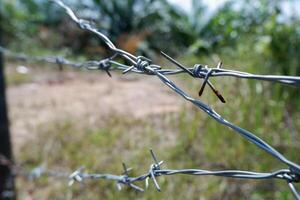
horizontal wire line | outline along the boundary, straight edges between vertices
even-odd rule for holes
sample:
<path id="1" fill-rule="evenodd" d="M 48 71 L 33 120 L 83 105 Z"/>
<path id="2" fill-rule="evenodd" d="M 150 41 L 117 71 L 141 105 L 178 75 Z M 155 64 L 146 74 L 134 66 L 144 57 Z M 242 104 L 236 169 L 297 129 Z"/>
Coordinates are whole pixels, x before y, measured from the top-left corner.
<path id="1" fill-rule="evenodd" d="M 82 62 L 76 62 L 70 61 L 62 57 L 39 57 L 29 56 L 12 52 L 0 46 L 0 51 L 9 57 L 20 60 L 28 61 L 47 62 L 62 65 L 69 65 L 75 68 L 85 68 L 89 70 L 105 70 L 111 77 L 110 70 L 121 70 L 124 74 L 128 72 L 157 76 L 162 82 L 176 93 L 202 110 L 218 122 L 230 128 L 255 145 L 268 153 L 278 160 L 287 165 L 290 169 L 284 169 L 269 173 L 262 173 L 247 171 L 232 170 L 224 171 L 210 171 L 193 169 L 173 170 L 160 170 L 160 163 L 156 163 L 151 165 L 149 172 L 138 177 L 129 177 L 125 175 L 120 176 L 108 174 L 87 174 L 81 173 L 81 170 L 77 170 L 76 181 L 86 178 L 97 179 L 112 179 L 138 190 L 144 190 L 132 184 L 133 182 L 146 180 L 152 178 L 158 190 L 160 189 L 155 179 L 156 176 L 180 174 L 201 175 L 211 175 L 235 178 L 262 179 L 277 178 L 286 180 L 295 198 L 299 200 L 299 195 L 293 184 L 295 182 L 299 182 L 300 176 L 300 166 L 289 160 L 283 155 L 263 140 L 252 133 L 226 120 L 209 106 L 199 100 L 195 99 L 190 96 L 180 88 L 172 81 L 167 78 L 168 75 L 174 75 L 184 73 L 188 74 L 194 78 L 199 78 L 204 79 L 204 84 L 207 82 L 217 95 L 217 92 L 208 80 L 209 77 L 220 77 L 227 76 L 240 78 L 274 82 L 300 87 L 300 77 L 296 76 L 262 75 L 253 74 L 245 72 L 220 68 L 221 64 L 214 68 L 210 68 L 205 65 L 197 64 L 190 68 L 185 67 L 164 53 L 162 53 L 169 61 L 176 65 L 180 69 L 164 69 L 160 66 L 152 63 L 151 59 L 141 56 L 136 56 L 121 49 L 118 49 L 110 39 L 91 25 L 88 21 L 78 18 L 72 10 L 60 0 L 51 0 L 64 9 L 67 15 L 77 24 L 79 28 L 94 34 L 106 44 L 110 51 L 114 53 L 111 57 L 100 60 L 93 60 Z M 114 60 L 119 56 L 131 64 L 129 65 L 121 63 Z"/>

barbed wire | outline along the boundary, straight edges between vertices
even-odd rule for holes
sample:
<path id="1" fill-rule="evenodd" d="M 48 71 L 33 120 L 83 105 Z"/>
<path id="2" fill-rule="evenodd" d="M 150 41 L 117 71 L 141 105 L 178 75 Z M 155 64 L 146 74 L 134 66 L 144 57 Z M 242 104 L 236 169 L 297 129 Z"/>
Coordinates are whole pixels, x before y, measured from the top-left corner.
<path id="1" fill-rule="evenodd" d="M 288 184 L 292 191 L 296 199 L 300 199 L 300 197 L 293 184 L 300 181 L 300 166 L 289 160 L 283 155 L 266 142 L 249 131 L 242 128 L 226 120 L 209 106 L 201 101 L 190 96 L 180 88 L 172 81 L 167 78 L 168 75 L 174 75 L 184 73 L 196 78 L 204 79 L 203 83 L 199 91 L 199 96 L 201 96 L 207 84 L 221 101 L 225 104 L 225 99 L 217 89 L 213 85 L 209 79 L 211 77 L 229 76 L 239 78 L 276 82 L 284 84 L 300 87 L 300 77 L 294 76 L 260 75 L 239 71 L 223 69 L 221 61 L 216 67 L 210 67 L 206 65 L 196 64 L 191 68 L 186 67 L 165 53 L 161 52 L 163 56 L 178 67 L 178 69 L 164 69 L 159 65 L 152 63 L 151 59 L 141 56 L 137 56 L 118 48 L 114 44 L 109 38 L 95 28 L 88 21 L 78 18 L 72 10 L 60 0 L 50 0 L 61 6 L 70 18 L 76 23 L 79 28 L 95 34 L 100 40 L 104 42 L 113 55 L 107 58 L 99 60 L 93 60 L 82 62 L 73 62 L 61 57 L 32 57 L 13 53 L 2 47 L 0 50 L 8 55 L 17 59 L 33 61 L 43 61 L 60 65 L 69 65 L 75 68 L 85 68 L 91 70 L 105 70 L 110 77 L 110 70 L 121 70 L 124 74 L 131 72 L 148 75 L 152 75 L 157 77 L 166 85 L 176 93 L 206 113 L 216 121 L 232 129 L 246 139 L 268 153 L 281 162 L 287 165 L 288 169 L 281 170 L 271 173 L 261 173 L 235 170 L 229 171 L 220 171 L 188 170 L 162 170 L 159 168 L 160 164 L 156 162 L 152 167 L 148 174 L 138 177 L 132 179 L 128 177 L 127 183 L 132 183 L 140 180 L 144 180 L 151 175 L 154 181 L 156 186 L 158 186 L 155 178 L 155 174 L 159 175 L 168 175 L 182 173 L 182 174 L 205 175 L 217 175 L 236 178 L 248 178 L 252 179 L 273 178 L 279 178 L 287 180 Z M 116 59 L 121 58 L 126 62 L 122 63 Z"/>
<path id="2" fill-rule="evenodd" d="M 185 67 L 177 61 L 172 58 L 162 51 L 161 53 L 163 56 L 180 68 L 181 69 L 161 69 L 161 66 L 156 65 L 156 71 L 165 76 L 170 75 L 175 75 L 183 73 L 186 73 L 190 75 L 195 78 L 199 78 L 203 79 L 211 77 L 220 77 L 225 76 L 248 79 L 276 82 L 289 85 L 300 86 L 300 77 L 296 76 L 265 75 L 252 74 L 250 73 L 239 71 L 226 69 L 222 69 L 222 62 L 219 62 L 216 68 L 210 68 L 206 65 L 200 64 L 195 64 L 194 67 L 189 68 Z M 92 60 L 80 62 L 71 61 L 61 56 L 30 56 L 20 53 L 13 52 L 5 48 L 0 46 L 0 52 L 4 53 L 8 57 L 16 60 L 34 62 L 46 62 L 59 65 L 68 65 L 75 68 L 85 68 L 89 70 L 104 70 L 108 72 L 110 77 L 111 75 L 108 70 L 121 70 L 125 75 L 130 66 L 117 62 L 113 60 L 117 55 L 112 56 L 108 58 L 100 60 Z M 145 74 L 145 71 L 141 71 L 137 69 L 131 68 L 131 72 L 134 72 L 140 74 Z M 212 85 L 208 79 L 207 82 L 212 88 Z M 147 75 L 156 75 L 151 73 Z M 202 93 L 205 88 L 202 89 Z M 208 76 L 206 75 L 210 72 Z"/>
<path id="3" fill-rule="evenodd" d="M 50 177 L 68 179 L 68 186 L 72 186 L 76 182 L 83 183 L 87 180 L 109 180 L 117 182 L 117 188 L 121 190 L 123 184 L 135 190 L 140 192 L 144 192 L 144 189 L 134 183 L 144 181 L 146 190 L 149 186 L 149 179 L 152 180 L 155 187 L 158 191 L 162 191 L 156 178 L 162 176 L 168 176 L 180 174 L 188 175 L 201 176 L 215 176 L 232 178 L 247 179 L 279 179 L 286 180 L 291 190 L 296 198 L 300 197 L 293 184 L 300 181 L 299 177 L 295 176 L 289 169 L 282 169 L 272 172 L 267 173 L 247 171 L 237 170 L 224 170 L 214 171 L 199 169 L 164 169 L 160 166 L 165 162 L 158 160 L 152 149 L 150 149 L 151 156 L 155 163 L 150 164 L 148 171 L 141 175 L 133 177 L 129 176 L 129 172 L 133 169 L 131 168 L 127 168 L 126 164 L 122 163 L 123 168 L 124 172 L 120 175 L 116 175 L 107 173 L 85 173 L 84 171 L 85 167 L 81 167 L 76 170 L 72 172 L 64 172 L 56 170 L 49 170 L 43 165 L 38 166 L 29 171 L 7 159 L 4 156 L 0 155 L 0 165 L 6 166 L 13 170 L 13 176 L 19 176 L 24 177 L 31 181 L 35 179 L 39 178 L 43 176 Z"/>

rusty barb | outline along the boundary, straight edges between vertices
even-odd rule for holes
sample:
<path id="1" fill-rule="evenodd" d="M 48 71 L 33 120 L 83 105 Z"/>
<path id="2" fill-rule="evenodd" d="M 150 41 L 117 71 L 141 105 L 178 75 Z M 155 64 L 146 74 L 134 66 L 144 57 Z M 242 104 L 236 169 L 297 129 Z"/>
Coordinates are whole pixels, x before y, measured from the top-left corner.
<path id="1" fill-rule="evenodd" d="M 90 70 L 103 70 L 111 77 L 110 71 L 115 70 L 120 70 L 124 74 L 133 73 L 154 76 L 160 80 L 164 85 L 168 87 L 180 97 L 194 105 L 208 115 L 217 122 L 229 128 L 259 148 L 272 156 L 283 164 L 287 166 L 287 169 L 283 169 L 272 172 L 264 173 L 237 170 L 211 171 L 195 169 L 172 170 L 168 169 L 161 169 L 162 160 L 159 163 L 152 150 L 151 154 L 155 162 L 151 164 L 149 170 L 146 174 L 136 177 L 129 177 L 129 171 L 125 165 L 123 165 L 124 175 L 100 174 L 91 174 L 83 173 L 82 170 L 76 170 L 72 176 L 66 175 L 72 182 L 82 182 L 86 179 L 102 179 L 115 180 L 120 185 L 126 185 L 137 190 L 141 191 L 141 188 L 132 184 L 138 181 L 146 181 L 146 186 L 148 186 L 148 179 L 152 179 L 157 190 L 161 190 L 156 179 L 158 176 L 179 174 L 202 175 L 211 175 L 235 178 L 248 179 L 269 179 L 273 178 L 286 180 L 290 188 L 296 199 L 300 199 L 300 197 L 293 184 L 299 182 L 300 172 L 300 165 L 291 161 L 265 141 L 258 137 L 253 133 L 234 124 L 224 118 L 208 105 L 201 101 L 194 98 L 180 88 L 172 81 L 167 77 L 171 75 L 184 74 L 189 74 L 191 77 L 203 79 L 203 82 L 198 93 L 201 97 L 207 84 L 222 103 L 226 102 L 221 92 L 214 87 L 210 80 L 211 77 L 224 77 L 226 76 L 245 79 L 251 79 L 300 87 L 300 77 L 296 76 L 264 75 L 260 75 L 239 71 L 224 69 L 220 61 L 216 67 L 208 67 L 207 65 L 197 64 L 190 68 L 184 66 L 174 59 L 162 52 L 163 56 L 179 68 L 173 69 L 164 69 L 160 66 L 153 63 L 150 59 L 143 56 L 136 56 L 117 47 L 109 38 L 87 21 L 82 19 L 78 18 L 71 8 L 59 0 L 50 0 L 61 7 L 70 18 L 79 28 L 92 34 L 102 41 L 113 56 L 107 58 L 82 62 L 73 62 L 61 57 L 33 57 L 14 53 L 0 46 L 0 51 L 9 57 L 23 61 L 44 62 L 54 63 L 60 66 L 64 65 L 68 65 L 77 69 L 82 68 Z M 48 175 L 60 175 L 64 176 L 67 174 L 51 174 L 49 171 Z"/>
<path id="2" fill-rule="evenodd" d="M 209 70 L 207 65 L 205 65 L 206 70 L 207 69 L 208 69 L 206 74 L 204 76 L 199 73 L 199 69 L 200 71 L 202 67 L 202 65 L 198 64 L 196 64 L 194 68 L 197 70 L 191 70 L 187 68 L 183 65 L 165 53 L 161 51 L 161 54 L 168 60 L 184 71 L 186 72 L 193 77 L 204 78 L 204 80 L 200 89 L 198 93 L 200 97 L 203 93 L 205 88 L 206 83 L 208 83 L 208 84 L 212 90 L 222 103 L 226 103 L 225 99 L 224 98 L 220 93 L 213 85 L 208 79 L 210 75 L 211 75 L 213 71 L 210 68 Z M 220 61 L 217 67 L 218 69 L 221 67 L 222 63 Z"/>

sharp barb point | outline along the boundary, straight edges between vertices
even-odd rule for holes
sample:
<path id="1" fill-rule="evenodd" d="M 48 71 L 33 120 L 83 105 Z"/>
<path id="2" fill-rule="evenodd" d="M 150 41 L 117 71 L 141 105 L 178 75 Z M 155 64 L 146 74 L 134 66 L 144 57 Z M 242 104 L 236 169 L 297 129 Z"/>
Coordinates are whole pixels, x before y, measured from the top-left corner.
<path id="1" fill-rule="evenodd" d="M 109 70 L 106 70 L 107 75 L 110 77 L 112 77 L 111 72 L 110 74 Z"/>
<path id="2" fill-rule="evenodd" d="M 133 184 L 139 181 L 144 181 L 147 189 L 149 178 L 153 179 L 154 184 L 158 191 L 161 191 L 156 179 L 159 176 L 180 174 L 200 176 L 201 175 L 210 175 L 235 178 L 248 179 L 280 179 L 288 182 L 288 184 L 296 199 L 300 199 L 300 195 L 293 184 L 300 181 L 300 166 L 289 160 L 283 155 L 270 145 L 254 134 L 228 121 L 200 100 L 195 99 L 190 96 L 166 76 L 183 73 L 187 73 L 194 78 L 205 78 L 199 93 L 200 97 L 204 91 L 205 86 L 207 83 L 221 101 L 225 103 L 224 97 L 214 87 L 210 81 L 208 80 L 210 76 L 221 77 L 229 76 L 244 79 L 252 79 L 260 81 L 267 81 L 300 87 L 300 76 L 261 75 L 226 69 L 221 69 L 223 62 L 219 62 L 216 68 L 209 68 L 206 64 L 204 69 L 199 66 L 197 71 L 194 66 L 193 72 L 162 51 L 161 53 L 164 57 L 181 69 L 167 69 L 161 70 L 160 66 L 154 64 L 148 59 L 142 56 L 136 56 L 124 50 L 117 48 L 110 39 L 91 24 L 84 20 L 78 18 L 72 10 L 60 0 L 52 0 L 52 2 L 56 2 L 79 28 L 94 34 L 103 42 L 107 45 L 107 49 L 113 53 L 113 56 L 109 58 L 109 62 L 99 67 L 99 60 L 93 60 L 85 62 L 72 62 L 64 58 L 55 60 L 55 57 L 51 56 L 44 57 L 30 56 L 19 53 L 15 53 L 0 47 L 0 52 L 7 57 L 28 62 L 45 62 L 53 64 L 59 64 L 68 65 L 74 68 L 85 68 L 89 70 L 105 70 L 108 75 L 111 76 L 109 69 L 111 64 L 115 66 L 117 70 L 123 71 L 124 74 L 130 71 L 132 71 L 138 74 L 155 75 L 159 80 L 173 91 L 206 113 L 219 123 L 224 125 L 242 136 L 262 150 L 264 150 L 278 160 L 287 165 L 287 169 L 282 169 L 272 172 L 265 172 L 263 173 L 250 171 L 232 170 L 211 171 L 199 169 L 178 169 L 180 170 L 169 169 L 163 170 L 159 168 L 163 161 L 158 161 L 153 151 L 150 151 L 155 163 L 150 166 L 150 170 L 137 177 L 129 177 L 127 166 L 123 163 L 123 167 L 126 175 L 102 174 L 93 174 L 83 173 L 81 168 L 71 173 L 43 169 L 42 172 L 38 170 L 34 173 L 31 172 L 0 155 L 0 165 L 12 170 L 14 176 L 22 176 L 27 178 L 31 175 L 58 177 L 62 177 L 68 180 L 70 186 L 76 182 L 83 183 L 85 179 L 101 180 L 112 180 L 116 182 L 119 189 L 126 185 L 139 191 L 143 191 L 143 189 Z M 118 57 L 133 65 L 129 66 L 117 61 L 115 57 Z M 140 69 L 144 69 L 147 68 L 147 72 Z"/>
<path id="3" fill-rule="evenodd" d="M 220 61 L 217 66 L 218 69 L 221 69 L 223 64 L 222 61 Z"/>
<path id="4" fill-rule="evenodd" d="M 158 165 L 159 167 L 158 161 L 152 149 L 150 149 L 150 154 L 151 152 L 152 157 L 154 160 L 157 166 Z"/>
<path id="5" fill-rule="evenodd" d="M 161 54 L 168 60 L 177 66 L 181 69 L 183 70 L 192 76 L 194 76 L 194 74 L 188 69 L 180 63 L 174 59 L 172 57 L 161 51 Z"/>

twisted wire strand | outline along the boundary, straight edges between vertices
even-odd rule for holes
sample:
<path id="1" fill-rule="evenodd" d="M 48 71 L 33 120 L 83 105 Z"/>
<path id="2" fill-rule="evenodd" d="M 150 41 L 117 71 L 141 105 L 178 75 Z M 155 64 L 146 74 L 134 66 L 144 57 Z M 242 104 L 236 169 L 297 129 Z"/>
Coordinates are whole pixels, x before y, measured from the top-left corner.
<path id="1" fill-rule="evenodd" d="M 263 75 L 253 74 L 245 72 L 233 70 L 226 69 L 212 68 L 206 68 L 196 69 L 200 66 L 197 63 L 194 67 L 190 68 L 186 68 L 190 73 L 185 70 L 181 69 L 163 69 L 162 70 L 160 66 L 156 66 L 157 70 L 156 71 L 165 76 L 178 74 L 187 73 L 191 75 L 195 78 L 199 78 L 203 79 L 205 77 L 209 70 L 211 70 L 210 77 L 233 77 L 247 79 L 252 79 L 256 80 L 276 82 L 289 85 L 300 86 L 300 77 L 296 76 L 269 75 Z M 8 57 L 12 59 L 17 60 L 32 62 L 45 62 L 49 63 L 54 64 L 68 65 L 75 68 L 85 68 L 91 70 L 97 70 L 101 69 L 106 70 L 101 65 L 105 66 L 110 70 L 119 70 L 123 71 L 128 70 L 129 67 L 133 67 L 117 62 L 112 59 L 118 55 L 116 54 L 109 58 L 104 59 L 99 61 L 97 60 L 92 60 L 81 62 L 77 62 L 71 61 L 61 56 L 30 56 L 20 53 L 13 52 L 5 48 L 0 46 L 0 52 L 4 53 Z M 132 72 L 140 74 L 145 74 L 145 72 L 137 69 L 131 69 L 131 73 Z M 153 74 L 147 74 L 150 75 L 155 75 Z"/>
<path id="2" fill-rule="evenodd" d="M 230 76 L 240 78 L 251 79 L 276 82 L 300 87 L 300 77 L 294 76 L 260 75 L 252 74 L 235 70 L 221 69 L 221 64 L 214 68 L 204 67 L 200 63 L 191 68 L 187 68 L 182 65 L 162 52 L 165 57 L 180 69 L 164 69 L 160 66 L 152 63 L 151 59 L 141 56 L 135 56 L 130 53 L 116 47 L 110 39 L 91 25 L 90 23 L 82 19 L 79 19 L 71 9 L 60 0 L 50 0 L 63 8 L 69 17 L 77 24 L 79 28 L 97 35 L 107 46 L 111 50 L 113 54 L 111 57 L 97 61 L 93 60 L 80 63 L 72 62 L 64 58 L 58 59 L 55 57 L 32 57 L 32 61 L 43 61 L 60 64 L 64 64 L 79 68 L 83 67 L 91 70 L 96 69 L 104 70 L 110 75 L 109 70 L 117 69 L 118 70 L 122 70 L 124 74 L 128 72 L 133 72 L 137 73 L 157 76 L 161 81 L 176 93 L 202 110 L 218 122 L 232 129 L 246 139 L 271 155 L 289 167 L 289 174 L 296 178 L 298 180 L 300 176 L 300 166 L 297 164 L 289 160 L 270 145 L 252 133 L 226 120 L 210 107 L 206 104 L 199 100 L 195 99 L 190 96 L 180 88 L 172 81 L 167 78 L 168 75 L 173 75 L 182 73 L 186 73 L 195 78 L 203 78 L 204 82 L 202 86 L 203 90 L 206 83 L 214 90 L 214 88 L 209 81 L 209 77 Z M 160 167 L 156 164 L 150 172 L 140 177 L 133 178 L 132 181 L 143 180 L 150 175 L 155 180 L 155 175 L 168 175 L 173 173 L 176 174 L 175 171 L 158 171 L 155 167 Z M 225 176 L 237 178 L 251 178 L 250 174 L 244 173 L 239 173 L 243 171 L 235 171 L 235 173 L 220 173 Z M 258 174 L 254 174 L 256 178 L 259 176 L 264 178 L 269 177 L 275 177 L 279 178 L 284 175 L 270 173 L 263 173 Z M 132 65 L 126 65 L 114 60 L 117 56 L 121 57 Z M 293 185 L 288 181 L 290 187 L 295 197 L 298 199 L 299 195 Z M 196 172 L 203 175 L 205 174 L 218 175 L 219 173 L 206 171 Z M 9 54 L 4 48 L 0 48 L 0 51 Z M 178 173 L 186 173 L 189 171 L 176 171 Z M 24 55 L 19 58 L 27 59 Z M 213 91 L 217 94 L 218 94 L 218 91 Z"/>
<path id="3" fill-rule="evenodd" d="M 95 28 L 91 25 L 85 21 L 77 18 L 74 12 L 60 0 L 51 0 L 61 6 L 71 18 L 81 29 L 86 30 L 95 34 L 101 38 L 114 53 L 122 56 L 133 58 L 128 61 L 132 61 L 133 65 L 131 66 L 127 66 L 127 69 L 124 70 L 125 73 L 135 68 L 138 71 L 155 75 L 166 85 L 178 94 L 188 101 L 189 101 L 205 112 L 214 119 L 220 123 L 226 126 L 231 128 L 251 142 L 253 143 L 293 169 L 296 173 L 300 175 L 300 167 L 298 164 L 294 163 L 286 158 L 280 153 L 268 144 L 261 139 L 250 132 L 242 128 L 231 123 L 222 117 L 215 111 L 207 105 L 201 101 L 193 98 L 186 93 L 159 71 L 160 66 L 151 63 L 150 59 L 140 56 L 135 56 L 123 50 L 117 48 L 108 38 Z M 300 77 L 288 77 L 284 76 L 284 77 L 280 79 L 280 82 L 288 83 L 292 82 L 298 85 L 300 82 Z M 275 80 L 276 76 L 271 76 L 272 79 L 266 78 L 262 80 Z M 126 64 L 121 66 L 126 67 Z M 244 76 L 247 75 L 243 72 Z M 217 71 L 221 69 L 216 69 Z"/>
<path id="4" fill-rule="evenodd" d="M 184 98 L 200 108 L 212 117 L 219 122 L 235 130 L 243 136 L 253 143 L 258 145 L 272 155 L 276 157 L 286 163 L 296 168 L 297 171 L 300 168 L 286 159 L 279 153 L 269 145 L 262 140 L 251 133 L 250 132 L 232 124 L 223 118 L 211 108 L 207 105 L 198 100 L 194 99 L 178 87 L 163 74 L 156 70 L 149 68 L 149 71 L 158 76 L 159 79 L 173 90 Z M 42 61 L 59 64 L 69 65 L 75 68 L 85 68 L 90 70 L 99 69 L 106 70 L 109 75 L 110 63 L 119 66 L 115 69 L 127 70 L 128 66 L 111 60 L 110 58 L 99 61 L 92 60 L 79 63 L 72 62 L 62 57 L 34 57 L 26 56 L 23 54 L 16 54 L 9 51 L 1 47 L 0 50 L 8 55 L 17 59 L 25 60 L 30 61 Z M 139 72 L 137 69 L 136 71 L 138 74 Z"/>
<path id="5" fill-rule="evenodd" d="M 4 156 L 0 155 L 0 165 L 6 166 L 12 169 L 15 176 L 19 176 L 24 177 L 31 181 L 39 178 L 43 176 L 50 178 L 57 178 L 68 179 L 68 185 L 71 186 L 76 182 L 83 183 L 87 180 L 108 180 L 117 182 L 118 189 L 122 189 L 122 185 L 126 185 L 131 188 L 140 192 L 144 192 L 144 189 L 134 184 L 134 183 L 138 182 L 145 181 L 145 188 L 147 189 L 149 185 L 149 179 L 152 180 L 154 185 L 159 192 L 161 189 L 156 178 L 162 176 L 168 176 L 181 174 L 182 175 L 205 176 L 215 176 L 231 178 L 248 179 L 277 179 L 286 180 L 291 190 L 295 197 L 299 199 L 299 194 L 295 188 L 294 183 L 299 182 L 299 179 L 293 173 L 290 169 L 282 169 L 272 172 L 259 172 L 236 170 L 222 170 L 216 171 L 197 169 L 162 169 L 161 166 L 163 163 L 163 161 L 158 161 L 154 152 L 150 150 L 154 163 L 149 165 L 149 170 L 145 173 L 141 175 L 134 177 L 129 176 L 129 172 L 131 169 L 127 168 L 123 162 L 123 167 L 124 171 L 122 175 L 118 175 L 107 173 L 88 173 L 84 172 L 84 167 L 81 167 L 76 170 L 72 172 L 65 172 L 57 170 L 52 170 L 48 169 L 43 165 L 38 166 L 29 171 L 23 168 L 19 165 L 17 165 L 5 158 Z"/>

